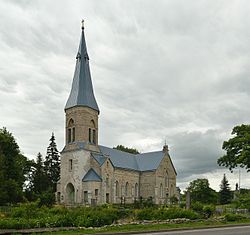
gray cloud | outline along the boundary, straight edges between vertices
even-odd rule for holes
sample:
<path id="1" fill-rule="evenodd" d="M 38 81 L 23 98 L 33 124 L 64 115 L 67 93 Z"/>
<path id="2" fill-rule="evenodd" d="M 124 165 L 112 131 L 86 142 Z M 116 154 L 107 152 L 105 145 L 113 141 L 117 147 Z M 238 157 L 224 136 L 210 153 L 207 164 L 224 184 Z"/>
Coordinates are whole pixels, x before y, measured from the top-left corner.
<path id="1" fill-rule="evenodd" d="M 161 149 L 165 138 L 170 146 L 171 154 L 178 173 L 178 183 L 183 189 L 194 177 L 210 177 L 213 182 L 213 186 L 218 187 L 218 179 L 226 170 L 217 166 L 216 160 L 222 154 L 221 147 L 223 140 L 228 139 L 233 126 L 242 123 L 249 123 L 250 111 L 249 47 L 250 26 L 249 14 L 250 6 L 249 1 L 211 1 L 207 0 L 195 1 L 73 1 L 16 1 L 0 2 L 1 21 L 0 26 L 0 105 L 0 126 L 6 126 L 16 137 L 22 151 L 29 157 L 34 157 L 38 151 L 45 153 L 51 131 L 55 132 L 59 149 L 64 147 L 64 106 L 70 90 L 80 35 L 80 21 L 83 17 L 86 21 L 86 35 L 95 93 L 101 111 L 99 127 L 99 142 L 104 145 L 113 146 L 120 144 L 138 148 L 141 152 Z M 236 176 L 231 174 L 232 182 L 236 180 Z M 250 184 L 244 177 L 245 186 Z"/>

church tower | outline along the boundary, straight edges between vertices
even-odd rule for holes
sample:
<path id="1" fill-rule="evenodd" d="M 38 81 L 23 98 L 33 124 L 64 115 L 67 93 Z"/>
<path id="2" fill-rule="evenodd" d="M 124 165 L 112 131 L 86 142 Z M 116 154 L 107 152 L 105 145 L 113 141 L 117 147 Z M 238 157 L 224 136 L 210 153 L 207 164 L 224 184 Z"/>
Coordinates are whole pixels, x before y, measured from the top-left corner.
<path id="1" fill-rule="evenodd" d="M 82 30 L 79 48 L 76 58 L 76 63 L 72 86 L 70 94 L 65 107 L 66 119 L 65 139 L 66 141 L 64 150 L 72 150 L 76 149 L 80 144 L 84 149 L 94 151 L 99 151 L 98 144 L 98 120 L 99 110 L 94 94 L 91 78 L 89 63 L 89 56 L 88 56 L 84 32 L 84 21 L 82 21 Z"/>

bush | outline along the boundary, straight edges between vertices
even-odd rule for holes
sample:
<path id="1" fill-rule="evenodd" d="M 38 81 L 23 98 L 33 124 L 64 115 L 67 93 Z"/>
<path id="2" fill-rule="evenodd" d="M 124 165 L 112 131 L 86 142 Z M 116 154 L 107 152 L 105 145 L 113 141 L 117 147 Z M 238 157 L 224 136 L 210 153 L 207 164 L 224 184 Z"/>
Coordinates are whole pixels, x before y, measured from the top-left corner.
<path id="1" fill-rule="evenodd" d="M 204 205 L 202 203 L 198 202 L 194 202 L 193 204 L 192 202 L 191 209 L 194 210 L 196 212 L 201 214 L 203 211 L 203 207 Z"/>
<path id="2" fill-rule="evenodd" d="M 209 218 L 214 214 L 215 210 L 215 206 L 211 205 L 207 205 L 203 207 L 203 213 L 205 217 L 205 218 Z"/>
<path id="3" fill-rule="evenodd" d="M 36 202 L 22 204 L 17 207 L 11 209 L 10 213 L 5 213 L 2 217 L 0 221 L 0 228 L 4 229 L 5 228 L 13 229 L 26 228 L 49 227 L 81 226 L 88 227 L 93 226 L 97 227 L 111 224 L 120 218 L 128 216 L 129 210 L 121 211 L 110 206 L 105 208 L 101 207 L 92 208 L 90 207 L 67 208 L 59 206 L 49 208 L 45 206 L 40 207 L 40 201 Z"/>
<path id="4" fill-rule="evenodd" d="M 146 209 L 138 210 L 136 214 L 136 218 L 139 220 L 165 220 L 170 219 L 185 218 L 193 220 L 198 218 L 198 217 L 197 213 L 193 212 L 194 211 L 178 208 L 166 208 L 158 209 L 148 208 Z"/>
<path id="5" fill-rule="evenodd" d="M 230 222 L 235 221 L 239 221 L 246 218 L 245 216 L 238 214 L 226 214 L 225 216 L 225 220 Z"/>

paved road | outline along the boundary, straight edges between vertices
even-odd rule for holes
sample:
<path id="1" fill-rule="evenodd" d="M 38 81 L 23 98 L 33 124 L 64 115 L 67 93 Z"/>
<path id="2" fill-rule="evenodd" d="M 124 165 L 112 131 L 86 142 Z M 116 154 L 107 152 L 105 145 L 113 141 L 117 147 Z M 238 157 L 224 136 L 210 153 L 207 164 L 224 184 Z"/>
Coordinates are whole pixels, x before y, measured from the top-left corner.
<path id="1" fill-rule="evenodd" d="M 250 235 L 250 226 L 243 226 L 239 227 L 232 227 L 218 228 L 204 229 L 192 230 L 178 231 L 166 232 L 148 233 L 140 234 L 143 235 Z"/>

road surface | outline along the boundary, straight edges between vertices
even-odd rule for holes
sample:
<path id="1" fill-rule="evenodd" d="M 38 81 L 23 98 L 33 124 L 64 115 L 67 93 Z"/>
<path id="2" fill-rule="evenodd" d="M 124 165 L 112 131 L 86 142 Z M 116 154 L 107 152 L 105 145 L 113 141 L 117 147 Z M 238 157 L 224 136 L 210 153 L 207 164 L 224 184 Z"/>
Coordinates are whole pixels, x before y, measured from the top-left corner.
<path id="1" fill-rule="evenodd" d="M 174 231 L 164 232 L 148 233 L 144 233 L 140 235 L 250 235 L 250 226 L 236 226 L 238 227 L 232 227 L 216 228 L 204 229 L 190 230 Z"/>

